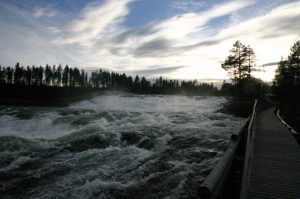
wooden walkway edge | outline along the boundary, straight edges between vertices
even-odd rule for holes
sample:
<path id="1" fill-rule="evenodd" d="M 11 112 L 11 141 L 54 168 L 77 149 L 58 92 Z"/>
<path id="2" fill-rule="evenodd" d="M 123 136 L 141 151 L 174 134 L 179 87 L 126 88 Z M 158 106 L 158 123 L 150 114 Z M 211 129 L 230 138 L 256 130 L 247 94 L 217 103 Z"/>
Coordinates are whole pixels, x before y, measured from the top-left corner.
<path id="1" fill-rule="evenodd" d="M 271 108 L 259 113 L 256 119 L 255 132 L 252 151 L 249 168 L 249 171 L 245 193 L 241 193 L 241 198 L 276 198 L 280 199 L 289 198 L 293 199 L 300 198 L 300 148 L 295 139 L 289 131 L 279 120 L 274 113 L 274 108 Z"/>

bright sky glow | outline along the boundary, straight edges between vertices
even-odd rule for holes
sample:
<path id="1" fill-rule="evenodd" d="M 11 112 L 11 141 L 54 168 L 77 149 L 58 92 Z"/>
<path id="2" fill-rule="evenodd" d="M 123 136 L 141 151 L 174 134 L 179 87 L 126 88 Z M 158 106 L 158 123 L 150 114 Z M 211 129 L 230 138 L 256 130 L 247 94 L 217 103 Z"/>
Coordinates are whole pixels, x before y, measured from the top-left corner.
<path id="1" fill-rule="evenodd" d="M 221 81 L 227 78 L 227 74 L 221 67 L 221 63 L 226 59 L 233 44 L 237 40 L 252 47 L 257 57 L 257 64 L 262 65 L 279 61 L 283 57 L 287 56 L 290 48 L 294 42 L 300 39 L 300 2 L 291 0 L 238 0 L 232 1 L 218 0 L 118 0 L 54 0 L 50 1 L 28 0 L 0 0 L 0 41 L 1 45 L 0 64 L 4 66 L 12 66 L 19 62 L 23 65 L 68 64 L 73 67 L 99 67 L 118 72 L 125 72 L 131 75 L 139 74 L 151 78 L 161 76 L 179 79 L 198 79 L 206 81 Z M 265 71 L 255 75 L 267 81 L 272 80 L 276 66 L 265 66 Z"/>

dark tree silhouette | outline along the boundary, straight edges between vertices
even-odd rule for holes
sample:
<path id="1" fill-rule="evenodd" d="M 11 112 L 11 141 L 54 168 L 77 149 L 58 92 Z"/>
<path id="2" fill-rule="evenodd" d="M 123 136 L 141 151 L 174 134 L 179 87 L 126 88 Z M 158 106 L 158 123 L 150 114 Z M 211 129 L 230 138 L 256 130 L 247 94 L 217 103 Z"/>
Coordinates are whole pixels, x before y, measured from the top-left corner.
<path id="1" fill-rule="evenodd" d="M 0 84 L 4 84 L 6 82 L 5 77 L 6 69 L 4 68 L 2 69 L 1 65 L 0 68 Z"/>
<path id="2" fill-rule="evenodd" d="M 255 63 L 255 54 L 253 50 L 250 46 L 247 47 L 239 41 L 237 41 L 233 44 L 233 48 L 230 50 L 230 54 L 222 65 L 222 68 L 226 70 L 234 83 L 235 84 L 237 84 L 243 79 L 250 76 L 252 67 L 254 67 Z"/>
<path id="3" fill-rule="evenodd" d="M 19 64 L 18 62 L 15 66 L 14 79 L 14 83 L 16 84 L 20 84 L 21 82 L 21 76 L 22 74 L 21 69 Z"/>
<path id="4" fill-rule="evenodd" d="M 63 71 L 62 82 L 64 87 L 65 85 L 65 87 L 69 86 L 69 69 L 68 65 L 66 65 Z"/>
<path id="5" fill-rule="evenodd" d="M 52 75 L 52 71 L 50 66 L 47 64 L 46 63 L 45 72 L 45 84 L 46 86 L 50 86 L 51 79 Z"/>
<path id="6" fill-rule="evenodd" d="M 61 86 L 62 80 L 62 67 L 60 64 L 57 69 L 57 75 L 56 73 L 57 81 L 57 86 Z"/>
<path id="7" fill-rule="evenodd" d="M 30 67 L 28 66 L 27 65 L 26 76 L 26 85 L 31 85 L 32 83 L 32 71 Z"/>
<path id="8" fill-rule="evenodd" d="M 279 108 L 281 113 L 286 121 L 298 131 L 300 131 L 300 41 L 296 41 L 290 49 L 290 53 L 286 61 L 282 58 L 278 66 L 273 84 L 273 91 L 275 95 L 279 101 Z"/>
<path id="9" fill-rule="evenodd" d="M 244 49 L 245 52 L 244 53 L 246 56 L 245 65 L 247 66 L 245 66 L 247 69 L 248 70 L 246 76 L 249 77 L 251 76 L 252 68 L 256 65 L 255 54 L 252 48 L 249 45 L 245 48 Z"/>
<path id="10" fill-rule="evenodd" d="M 298 41 L 290 48 L 290 53 L 287 60 L 281 60 L 278 66 L 273 84 L 274 92 L 280 101 L 280 105 L 283 109 L 287 109 L 292 112 L 291 114 L 300 114 L 300 41 Z M 300 123 L 300 118 L 299 121 Z"/>
<path id="11" fill-rule="evenodd" d="M 246 78 L 251 78 L 251 73 L 252 69 L 255 65 L 255 54 L 253 50 L 250 46 L 247 47 L 239 41 L 237 41 L 233 44 L 233 48 L 230 50 L 230 54 L 222 65 L 221 65 L 224 70 L 228 71 L 228 73 L 230 77 L 236 88 L 237 92 L 233 93 L 236 97 L 241 98 L 246 96 L 243 96 L 243 90 L 245 90 L 245 84 L 250 83 L 248 79 Z"/>

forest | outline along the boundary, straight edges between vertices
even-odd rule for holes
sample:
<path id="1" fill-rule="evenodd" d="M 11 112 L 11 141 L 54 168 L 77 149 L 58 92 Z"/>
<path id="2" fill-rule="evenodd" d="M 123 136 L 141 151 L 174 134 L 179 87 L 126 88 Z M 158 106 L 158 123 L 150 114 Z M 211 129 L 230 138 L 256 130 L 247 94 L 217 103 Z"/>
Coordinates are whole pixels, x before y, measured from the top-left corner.
<path id="1" fill-rule="evenodd" d="M 290 54 L 288 56 L 286 60 L 282 58 L 278 65 L 273 83 L 272 91 L 276 97 L 279 103 L 279 109 L 281 113 L 285 120 L 299 132 L 300 132 L 300 41 L 296 41 L 292 46 L 290 50 Z"/>
<path id="2" fill-rule="evenodd" d="M 125 74 L 126 73 L 120 74 L 115 72 L 111 72 L 101 69 L 93 71 L 89 73 L 83 69 L 73 68 L 66 65 L 65 67 L 52 65 L 52 68 L 48 63 L 45 67 L 39 66 L 31 66 L 24 67 L 18 63 L 13 67 L 0 67 L 0 76 L 1 98 L 0 103 L 5 104 L 20 104 L 25 103 L 29 98 L 34 105 L 38 101 L 44 101 L 43 105 L 48 103 L 53 104 L 54 101 L 68 101 L 70 98 L 75 99 L 81 99 L 88 96 L 99 94 L 99 92 L 108 91 L 121 91 L 139 94 L 168 94 L 191 95 L 218 95 L 219 93 L 218 89 L 213 84 L 205 83 L 200 83 L 196 80 L 186 81 L 167 79 L 160 77 L 154 80 L 148 80 L 144 77 L 139 77 L 137 74 L 134 78 Z"/>

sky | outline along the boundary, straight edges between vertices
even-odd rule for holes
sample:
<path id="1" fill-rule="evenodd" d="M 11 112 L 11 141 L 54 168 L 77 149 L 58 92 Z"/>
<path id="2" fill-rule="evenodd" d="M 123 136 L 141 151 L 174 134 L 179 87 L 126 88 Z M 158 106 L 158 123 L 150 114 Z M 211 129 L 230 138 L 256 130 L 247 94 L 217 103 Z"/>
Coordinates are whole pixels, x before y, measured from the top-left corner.
<path id="1" fill-rule="evenodd" d="M 227 73 L 221 67 L 235 41 L 239 40 L 244 44 L 252 47 L 256 55 L 257 68 L 263 69 L 261 72 L 256 72 L 256 76 L 266 81 L 272 81 L 276 66 L 269 63 L 275 63 L 288 56 L 290 47 L 300 38 L 300 1 L 290 0 L 172 0 L 50 0 L 46 1 L 34 0 L 0 0 L 0 66 L 14 66 L 18 61 L 22 65 L 56 65 L 60 64 L 92 70 L 100 68 L 131 75 L 139 75 L 154 78 L 161 76 L 174 79 L 196 79 L 207 82 L 220 82 L 228 78 Z"/>

